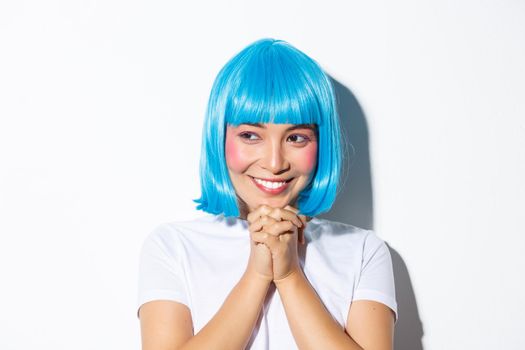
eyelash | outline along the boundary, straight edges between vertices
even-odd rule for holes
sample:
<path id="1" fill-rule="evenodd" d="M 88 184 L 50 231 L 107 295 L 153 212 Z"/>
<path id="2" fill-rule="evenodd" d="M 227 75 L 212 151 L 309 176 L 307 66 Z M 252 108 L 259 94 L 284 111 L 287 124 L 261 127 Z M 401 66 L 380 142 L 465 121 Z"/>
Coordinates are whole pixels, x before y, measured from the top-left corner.
<path id="1" fill-rule="evenodd" d="M 243 139 L 244 139 L 248 141 L 257 141 L 256 139 L 252 139 L 249 137 L 253 136 L 257 137 L 258 140 L 259 138 L 260 137 L 256 134 L 251 132 L 243 132 L 238 135 Z"/>
<path id="2" fill-rule="evenodd" d="M 253 142 L 254 141 L 258 141 L 260 138 L 256 133 L 250 132 L 243 132 L 238 135 L 244 140 Z M 302 144 L 306 143 L 311 140 L 308 136 L 301 134 L 292 134 L 287 137 L 287 141 L 292 137 L 301 138 L 304 140 L 299 142 L 295 141 L 290 141 L 297 144 Z M 253 139 L 250 137 L 254 136 L 258 138 L 257 139 Z"/>
<path id="3" fill-rule="evenodd" d="M 292 142 L 302 144 L 307 142 L 311 140 L 310 139 L 308 136 L 300 134 L 293 134 L 289 136 L 288 139 L 292 137 L 298 137 L 304 139 L 304 140 L 300 142 L 294 141 Z"/>

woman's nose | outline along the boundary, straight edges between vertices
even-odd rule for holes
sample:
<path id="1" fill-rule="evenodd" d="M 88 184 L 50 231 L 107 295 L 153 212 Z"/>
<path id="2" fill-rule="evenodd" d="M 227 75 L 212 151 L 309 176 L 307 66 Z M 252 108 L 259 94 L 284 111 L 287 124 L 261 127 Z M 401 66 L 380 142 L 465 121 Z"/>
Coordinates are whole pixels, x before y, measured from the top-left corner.
<path id="1" fill-rule="evenodd" d="M 279 175 L 285 172 L 290 169 L 290 164 L 286 158 L 285 150 L 283 148 L 281 144 L 272 143 L 265 149 L 265 153 L 263 159 L 263 167 L 275 175 Z"/>

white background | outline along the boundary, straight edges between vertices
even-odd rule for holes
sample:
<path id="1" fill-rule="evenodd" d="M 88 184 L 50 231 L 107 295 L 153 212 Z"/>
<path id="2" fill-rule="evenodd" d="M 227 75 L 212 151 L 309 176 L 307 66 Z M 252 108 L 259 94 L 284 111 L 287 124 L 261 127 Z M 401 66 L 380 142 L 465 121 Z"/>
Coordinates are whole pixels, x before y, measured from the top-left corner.
<path id="1" fill-rule="evenodd" d="M 226 60 L 252 41 L 266 36 L 285 39 L 318 61 L 336 81 L 344 122 L 356 154 L 343 194 L 329 217 L 374 230 L 390 244 L 395 267 L 400 317 L 396 332 L 396 349 L 525 349 L 524 309 L 525 233 L 519 215 L 525 212 L 525 66 L 525 1 L 503 1 L 310 1 L 10 1 L 0 3 L 0 349 L 140 349 L 140 336 L 135 304 L 138 254 L 144 237 L 160 223 L 199 216 L 191 200 L 199 196 L 198 165 L 202 119 L 213 79 Z"/>

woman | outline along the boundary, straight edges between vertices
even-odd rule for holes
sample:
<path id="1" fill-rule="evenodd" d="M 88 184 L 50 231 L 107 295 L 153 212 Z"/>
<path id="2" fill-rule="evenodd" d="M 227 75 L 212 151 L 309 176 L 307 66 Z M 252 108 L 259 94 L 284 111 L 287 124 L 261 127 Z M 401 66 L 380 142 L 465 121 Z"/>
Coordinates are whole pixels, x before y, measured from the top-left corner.
<path id="1" fill-rule="evenodd" d="M 139 286 L 139 310 L 143 349 L 373 349 L 392 349 L 396 308 L 391 259 L 386 245 L 372 231 L 313 217 L 330 209 L 336 195 L 341 166 L 340 132 L 333 89 L 327 76 L 311 58 L 283 41 L 264 39 L 250 45 L 229 61 L 218 74 L 211 92 L 203 133 L 201 164 L 201 196 L 198 207 L 209 215 L 192 221 L 163 224 L 156 228 L 145 241 L 141 256 Z"/>

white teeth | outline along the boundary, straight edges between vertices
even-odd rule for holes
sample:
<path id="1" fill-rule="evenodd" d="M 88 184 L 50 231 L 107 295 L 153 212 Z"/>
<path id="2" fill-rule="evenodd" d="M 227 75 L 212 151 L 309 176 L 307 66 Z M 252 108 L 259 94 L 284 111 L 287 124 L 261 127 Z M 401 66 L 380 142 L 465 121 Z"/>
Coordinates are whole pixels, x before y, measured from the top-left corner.
<path id="1" fill-rule="evenodd" d="M 287 183 L 285 182 L 279 182 L 267 181 L 256 178 L 253 179 L 259 184 L 269 189 L 276 189 L 281 187 L 285 185 Z"/>

